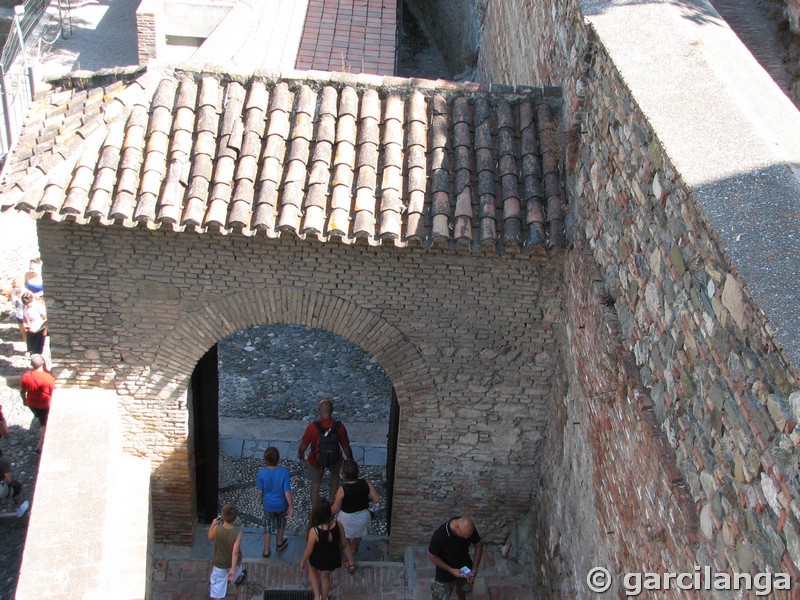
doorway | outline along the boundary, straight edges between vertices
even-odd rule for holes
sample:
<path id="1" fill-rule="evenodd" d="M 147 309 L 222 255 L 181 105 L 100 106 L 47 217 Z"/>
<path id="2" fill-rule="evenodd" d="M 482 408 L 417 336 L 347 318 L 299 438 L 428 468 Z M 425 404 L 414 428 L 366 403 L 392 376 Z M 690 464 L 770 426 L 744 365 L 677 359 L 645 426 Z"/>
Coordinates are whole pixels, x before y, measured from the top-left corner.
<path id="1" fill-rule="evenodd" d="M 316 408 L 320 397 L 331 396 L 334 402 L 334 417 L 345 423 L 362 476 L 369 478 L 380 490 L 383 501 L 374 507 L 373 534 L 388 535 L 391 525 L 391 497 L 399 418 L 399 406 L 391 381 L 376 359 L 361 348 L 327 331 L 299 325 L 278 324 L 255 327 L 240 331 L 222 340 L 199 361 L 192 376 L 192 413 L 194 421 L 198 515 L 202 522 L 211 522 L 223 501 L 236 501 L 243 526 L 258 526 L 262 515 L 254 489 L 257 470 L 263 466 L 263 453 L 268 444 L 279 449 L 282 465 L 290 469 L 296 506 L 308 496 L 307 485 L 296 459 L 297 446 L 304 429 L 316 416 Z M 307 517 L 300 514 L 289 527 L 305 528 Z M 324 480 L 322 488 L 326 496 L 327 485 Z"/>

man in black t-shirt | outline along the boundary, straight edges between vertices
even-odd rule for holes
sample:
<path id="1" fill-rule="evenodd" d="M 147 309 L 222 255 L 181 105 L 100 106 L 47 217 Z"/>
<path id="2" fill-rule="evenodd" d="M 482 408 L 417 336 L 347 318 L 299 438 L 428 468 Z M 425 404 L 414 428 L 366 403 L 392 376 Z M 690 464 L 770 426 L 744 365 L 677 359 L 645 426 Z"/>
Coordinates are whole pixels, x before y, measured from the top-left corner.
<path id="1" fill-rule="evenodd" d="M 465 600 L 466 594 L 471 593 L 474 581 L 482 558 L 483 544 L 471 517 L 453 517 L 436 529 L 431 538 L 428 550 L 428 558 L 436 567 L 435 579 L 431 585 L 432 600 L 448 600 L 454 588 L 458 600 Z M 469 550 L 471 545 L 475 545 L 474 560 L 470 557 Z"/>

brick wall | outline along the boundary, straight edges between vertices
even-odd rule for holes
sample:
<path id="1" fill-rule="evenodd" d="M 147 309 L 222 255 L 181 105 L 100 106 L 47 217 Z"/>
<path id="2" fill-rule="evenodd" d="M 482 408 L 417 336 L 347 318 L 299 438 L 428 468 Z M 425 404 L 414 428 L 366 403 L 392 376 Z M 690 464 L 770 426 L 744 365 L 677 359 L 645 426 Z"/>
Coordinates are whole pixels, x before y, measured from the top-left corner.
<path id="1" fill-rule="evenodd" d="M 483 19 L 482 43 L 478 60 L 478 73 L 480 81 L 511 84 L 534 83 L 538 85 L 564 86 L 564 94 L 568 98 L 574 94 L 574 88 L 570 88 L 569 84 L 574 76 L 571 72 L 583 58 L 581 53 L 588 42 L 578 2 L 555 2 L 551 0 L 507 0 L 503 2 L 490 2 Z"/>
<path id="2" fill-rule="evenodd" d="M 160 52 L 163 52 L 166 41 L 164 35 L 164 0 L 142 0 L 136 11 L 137 49 L 139 65 L 146 65 L 150 60 L 158 57 Z"/>
<path id="3" fill-rule="evenodd" d="M 551 422 L 558 422 L 564 436 L 549 437 L 542 454 L 545 458 L 539 486 L 533 531 L 547 531 L 547 536 L 534 536 L 534 574 L 542 574 L 538 585 L 566 598 L 585 592 L 584 579 L 594 566 L 608 567 L 618 585 L 627 571 L 668 572 L 691 572 L 699 559 L 695 553 L 699 527 L 693 498 L 676 463 L 676 456 L 658 422 L 648 390 L 642 383 L 632 355 L 621 341 L 619 319 L 606 291 L 601 272 L 589 251 L 588 243 L 579 235 L 568 266 L 568 300 L 565 310 L 567 324 L 562 366 L 567 383 L 563 396 L 555 405 Z M 581 552 L 571 552 L 569 548 L 580 548 Z"/>
<path id="4" fill-rule="evenodd" d="M 566 379 L 565 406 L 555 405 L 551 421 L 564 423 L 563 442 L 556 437 L 546 442 L 532 529 L 542 544 L 533 559 L 534 573 L 543 572 L 542 584 L 555 596 L 570 597 L 586 590 L 583 583 L 589 566 L 607 566 L 613 572 L 691 570 L 693 565 L 710 565 L 715 571 L 757 572 L 772 569 L 796 575 L 800 563 L 798 470 L 792 456 L 800 439 L 798 377 L 713 230 L 708 226 L 691 190 L 683 182 L 605 49 L 575 3 L 511 1 L 489 5 L 479 66 L 484 80 L 564 86 L 566 170 L 576 243 L 570 263 L 564 372 Z M 589 277 L 591 263 L 597 262 L 597 276 Z"/>
<path id="5" fill-rule="evenodd" d="M 128 452 L 152 459 L 156 539 L 187 541 L 193 528 L 192 432 L 189 426 L 186 387 L 197 360 L 217 341 L 238 330 L 257 324 L 291 322 L 321 327 L 357 343 L 377 357 L 397 388 L 400 414 L 392 521 L 392 544 L 426 543 L 431 530 L 451 513 L 474 513 L 488 541 L 503 541 L 518 516 L 529 508 L 536 476 L 537 449 L 545 431 L 563 297 L 561 257 L 546 259 L 516 256 L 493 257 L 435 250 L 347 247 L 339 244 L 176 233 L 41 222 L 41 251 L 49 267 L 50 317 L 55 362 L 70 368 L 59 373 L 65 383 L 115 386 L 122 399 Z"/>

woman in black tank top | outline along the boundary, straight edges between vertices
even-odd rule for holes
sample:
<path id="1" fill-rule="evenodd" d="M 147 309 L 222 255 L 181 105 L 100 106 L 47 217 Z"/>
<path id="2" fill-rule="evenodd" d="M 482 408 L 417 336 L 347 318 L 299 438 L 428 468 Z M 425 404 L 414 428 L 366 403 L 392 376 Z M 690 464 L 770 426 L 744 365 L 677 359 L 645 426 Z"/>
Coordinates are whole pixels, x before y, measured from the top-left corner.
<path id="1" fill-rule="evenodd" d="M 359 478 L 359 468 L 357 463 L 351 459 L 347 459 L 342 466 L 342 473 L 344 481 L 337 491 L 332 509 L 334 513 L 338 513 L 338 522 L 343 525 L 346 538 L 352 544 L 354 556 L 357 552 L 362 538 L 367 532 L 371 521 L 371 515 L 368 510 L 370 501 L 376 503 L 380 502 L 380 497 L 374 485 L 368 480 L 364 478 Z M 350 573 L 354 572 L 356 568 L 355 563 L 344 563 Z"/>
<path id="2" fill-rule="evenodd" d="M 342 565 L 342 551 L 345 555 L 345 563 L 353 563 L 353 554 L 352 549 L 346 538 L 341 524 L 336 522 L 333 517 L 330 501 L 324 497 L 319 499 L 317 508 L 313 510 L 307 538 L 307 544 L 300 563 L 301 570 L 308 571 L 310 582 L 314 596 L 314 600 L 326 600 L 331 587 L 331 573 Z"/>

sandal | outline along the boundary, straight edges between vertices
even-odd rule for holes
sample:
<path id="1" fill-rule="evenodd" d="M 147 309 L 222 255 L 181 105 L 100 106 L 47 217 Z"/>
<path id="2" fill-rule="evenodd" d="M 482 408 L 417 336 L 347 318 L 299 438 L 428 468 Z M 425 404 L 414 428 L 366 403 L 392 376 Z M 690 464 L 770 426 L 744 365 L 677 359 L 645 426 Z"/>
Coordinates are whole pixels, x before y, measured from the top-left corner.
<path id="1" fill-rule="evenodd" d="M 287 547 L 289 542 L 288 538 L 283 538 L 283 540 L 276 545 L 276 549 L 277 551 L 281 551 L 285 549 Z"/>
<path id="2" fill-rule="evenodd" d="M 265 558 L 270 558 L 271 554 L 271 552 L 264 552 L 266 553 L 262 553 L 262 557 Z"/>

